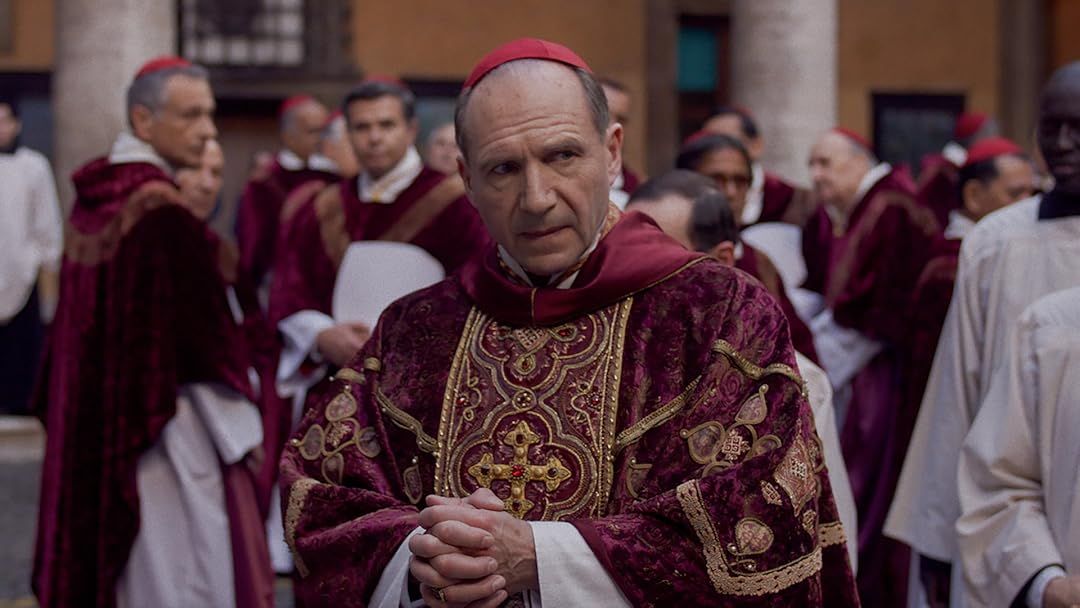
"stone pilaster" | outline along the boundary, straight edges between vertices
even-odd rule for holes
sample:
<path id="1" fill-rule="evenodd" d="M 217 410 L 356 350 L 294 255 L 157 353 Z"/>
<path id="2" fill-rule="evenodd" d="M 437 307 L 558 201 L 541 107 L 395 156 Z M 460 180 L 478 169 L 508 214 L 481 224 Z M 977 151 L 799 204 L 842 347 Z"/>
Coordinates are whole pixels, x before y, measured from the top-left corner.
<path id="1" fill-rule="evenodd" d="M 105 154 L 115 137 L 126 127 L 125 94 L 133 74 L 142 63 L 157 55 L 176 52 L 176 4 L 171 0 L 56 0 L 56 54 L 53 85 L 53 107 L 55 119 L 54 166 L 65 211 L 69 211 L 74 196 L 70 178 L 72 171 L 91 158 Z"/>
<path id="2" fill-rule="evenodd" d="M 837 0 L 735 0 L 732 4 L 732 73 L 734 102 L 752 110 L 757 118 L 765 141 L 763 163 L 768 169 L 804 185 L 809 180 L 806 164 L 810 146 L 821 133 L 835 124 L 837 113 Z"/>

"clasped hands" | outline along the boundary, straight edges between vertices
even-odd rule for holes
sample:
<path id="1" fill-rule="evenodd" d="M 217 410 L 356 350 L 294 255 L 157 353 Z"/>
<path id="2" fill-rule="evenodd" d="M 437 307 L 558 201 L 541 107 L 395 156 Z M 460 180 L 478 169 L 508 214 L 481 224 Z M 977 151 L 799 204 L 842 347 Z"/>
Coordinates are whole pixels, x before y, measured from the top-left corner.
<path id="1" fill-rule="evenodd" d="M 420 584 L 421 593 L 427 605 L 475 608 L 497 607 L 511 594 L 538 587 L 535 548 L 532 530 L 528 523 L 517 519 L 504 511 L 503 501 L 485 487 L 462 499 L 429 495 L 426 500 L 427 507 L 418 514 L 418 525 L 426 531 L 410 538 L 409 549 L 413 555 L 410 562 L 410 573 Z"/>

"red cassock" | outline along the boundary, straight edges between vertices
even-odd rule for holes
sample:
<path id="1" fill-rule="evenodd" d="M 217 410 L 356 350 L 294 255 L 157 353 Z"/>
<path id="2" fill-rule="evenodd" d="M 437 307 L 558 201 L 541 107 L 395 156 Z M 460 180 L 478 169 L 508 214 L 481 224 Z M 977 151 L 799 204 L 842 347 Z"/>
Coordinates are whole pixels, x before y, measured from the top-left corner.
<path id="1" fill-rule="evenodd" d="M 962 205 L 961 195 L 959 191 L 959 169 L 956 165 L 941 154 L 929 154 L 922 159 L 920 173 L 917 188 L 917 199 L 919 203 L 931 210 L 940 226 L 947 226 L 950 212 L 959 209 Z"/>
<path id="2" fill-rule="evenodd" d="M 796 311 L 788 296 L 779 273 L 771 260 L 762 252 L 743 243 L 743 254 L 736 262 L 736 267 L 761 281 L 769 292 L 778 302 L 788 321 L 793 345 L 797 351 L 814 361 L 818 361 L 817 353 L 814 346 L 812 332 Z"/>
<path id="3" fill-rule="evenodd" d="M 186 383 L 217 382 L 253 399 L 246 369 L 253 363 L 244 328 L 234 321 L 225 292 L 236 271 L 236 254 L 181 205 L 179 191 L 167 175 L 149 163 L 112 164 L 98 158 L 73 175 L 78 195 L 67 228 L 59 303 L 48 344 L 37 405 L 48 435 L 41 488 L 33 587 L 41 606 L 114 606 L 117 584 L 140 526 L 136 473 L 138 458 L 158 441 L 164 427 L 175 413 L 178 387 Z M 238 602 L 245 606 L 266 606 L 272 599 L 272 583 L 254 480 L 243 463 L 223 467 L 226 507 L 229 511 Z"/>
<path id="4" fill-rule="evenodd" d="M 237 242 L 240 252 L 240 275 L 257 288 L 263 283 L 265 274 L 273 268 L 275 260 L 280 217 L 287 197 L 294 189 L 308 181 L 317 180 L 328 182 L 337 181 L 338 177 L 332 173 L 308 168 L 293 170 L 285 169 L 276 159 L 264 175 L 256 177 L 247 183 L 237 208 L 236 229 Z"/>
<path id="5" fill-rule="evenodd" d="M 361 353 L 335 376 L 331 393 L 305 417 L 281 461 L 286 532 L 298 566 L 297 593 L 309 605 L 364 606 L 396 548 L 413 528 L 425 494 L 463 496 L 488 486 L 517 518 L 571 522 L 632 606 L 857 606 L 843 537 L 809 406 L 804 398 L 784 315 L 759 283 L 742 273 L 679 247 L 642 214 L 629 212 L 616 222 L 582 266 L 571 289 L 531 288 L 507 273 L 493 246 L 442 282 L 397 301 L 384 314 Z"/>
<path id="6" fill-rule="evenodd" d="M 754 223 L 777 222 L 783 222 L 800 226 L 804 226 L 815 210 L 818 205 L 811 192 L 802 188 L 798 188 L 788 183 L 776 175 L 766 172 L 762 188 L 762 210 L 760 216 Z"/>
<path id="7" fill-rule="evenodd" d="M 901 411 L 905 418 L 899 427 L 910 430 L 908 437 L 897 445 L 904 450 L 898 457 L 903 458 L 922 400 L 945 319 L 950 305 L 957 272 L 961 239 L 948 239 L 942 236 L 935 242 L 929 260 L 919 278 L 911 296 L 909 305 L 912 335 L 905 359 L 904 379 L 905 403 Z"/>
<path id="8" fill-rule="evenodd" d="M 269 316 L 273 324 L 301 310 L 315 310 L 329 314 L 337 271 L 349 243 L 364 240 L 382 240 L 408 242 L 421 247 L 442 263 L 448 274 L 454 271 L 489 242 L 488 234 L 475 210 L 465 196 L 460 178 L 449 176 L 425 167 L 409 186 L 390 204 L 361 201 L 358 195 L 358 180 L 346 179 L 321 191 L 307 203 L 300 204 L 281 236 L 281 253 L 275 270 L 270 293 Z"/>
<path id="9" fill-rule="evenodd" d="M 856 330 L 866 337 L 882 343 L 884 347 L 851 381 L 852 395 L 841 434 L 841 443 L 858 511 L 859 531 L 859 585 L 863 604 L 871 606 L 905 605 L 907 557 L 902 546 L 880 534 L 895 488 L 915 417 L 902 409 L 904 398 L 902 359 L 913 329 L 909 321 L 910 296 L 930 255 L 940 229 L 930 212 L 916 203 L 908 178 L 893 171 L 875 184 L 855 207 L 846 226 L 835 225 L 823 206 L 815 214 L 804 229 L 803 250 L 808 272 L 806 287 L 823 295 L 838 325 Z"/>

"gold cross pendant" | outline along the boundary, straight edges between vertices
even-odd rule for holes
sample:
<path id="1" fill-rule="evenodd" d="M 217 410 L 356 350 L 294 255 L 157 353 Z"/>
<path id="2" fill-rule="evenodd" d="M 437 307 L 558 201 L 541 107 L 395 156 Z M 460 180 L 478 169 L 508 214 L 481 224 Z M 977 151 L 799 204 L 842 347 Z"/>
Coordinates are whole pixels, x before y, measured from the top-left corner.
<path id="1" fill-rule="evenodd" d="M 570 478 L 572 474 L 557 457 L 549 457 L 547 463 L 542 465 L 528 463 L 528 451 L 530 446 L 540 444 L 540 438 L 525 421 L 521 421 L 504 436 L 503 442 L 513 447 L 515 453 L 510 464 L 495 464 L 491 452 L 483 454 L 479 462 L 468 469 L 468 473 L 476 480 L 479 485 L 490 489 L 493 480 L 501 480 L 508 481 L 510 485 L 510 497 L 503 499 L 506 510 L 520 520 L 535 504 L 524 496 L 526 484 L 530 482 L 544 482 L 549 492 L 555 491 L 563 481 Z"/>

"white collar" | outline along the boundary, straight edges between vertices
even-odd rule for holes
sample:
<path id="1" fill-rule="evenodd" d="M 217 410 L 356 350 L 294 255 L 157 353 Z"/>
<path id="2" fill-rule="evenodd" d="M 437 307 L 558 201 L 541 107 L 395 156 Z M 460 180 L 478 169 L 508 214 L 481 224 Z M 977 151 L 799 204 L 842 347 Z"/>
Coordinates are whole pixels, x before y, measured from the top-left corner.
<path id="1" fill-rule="evenodd" d="M 304 169 L 308 164 L 295 153 L 287 149 L 283 149 L 278 152 L 276 160 L 281 167 L 288 171 L 298 171 Z"/>
<path id="2" fill-rule="evenodd" d="M 500 244 L 497 248 L 500 258 L 515 275 L 531 287 L 536 287 L 521 264 L 514 260 L 507 250 Z M 607 221 L 605 215 L 605 219 L 601 224 L 590 246 L 578 259 L 575 263 L 579 262 L 587 258 L 597 247 Z M 578 270 L 568 276 L 558 284 L 553 287 L 556 289 L 568 289 L 572 286 L 581 270 Z"/>
<path id="3" fill-rule="evenodd" d="M 949 221 L 944 233 L 945 238 L 950 239 L 963 239 L 970 231 L 975 226 L 976 222 L 958 210 L 952 210 L 949 214 Z"/>
<path id="4" fill-rule="evenodd" d="M 157 152 L 150 144 L 127 132 L 121 132 L 111 147 L 108 159 L 109 164 L 147 163 L 157 166 L 170 176 L 174 175 L 175 169 L 163 158 Z"/>
<path id="5" fill-rule="evenodd" d="M 752 177 L 751 184 L 746 194 L 744 207 L 742 213 L 740 225 L 745 226 L 753 224 L 758 221 L 763 210 L 763 189 L 765 178 L 765 173 L 761 163 L 753 163 L 751 166 Z"/>
<path id="6" fill-rule="evenodd" d="M 390 204 L 413 182 L 423 169 L 423 165 L 419 154 L 413 146 L 409 146 L 404 156 L 393 168 L 380 178 L 374 180 L 366 171 L 362 172 L 358 178 L 358 192 L 360 201 Z"/>
<path id="7" fill-rule="evenodd" d="M 616 176 L 609 188 L 609 198 L 620 210 L 624 210 L 631 196 L 624 190 L 625 182 L 624 174 L 620 171 Z"/>
<path id="8" fill-rule="evenodd" d="M 340 170 L 332 160 L 320 154 L 312 154 L 306 161 L 290 150 L 286 149 L 281 149 L 277 155 L 277 161 L 280 166 L 288 171 L 299 171 L 306 168 L 334 173 L 339 173 Z"/>
<path id="9" fill-rule="evenodd" d="M 874 167 L 864 175 L 855 193 L 854 200 L 856 204 L 880 181 L 884 178 L 891 172 L 892 168 L 890 164 L 882 162 Z"/>
<path id="10" fill-rule="evenodd" d="M 966 161 L 968 153 L 969 152 L 956 142 L 950 141 L 944 147 L 942 151 L 942 155 L 953 164 L 959 167 L 964 165 Z"/>

